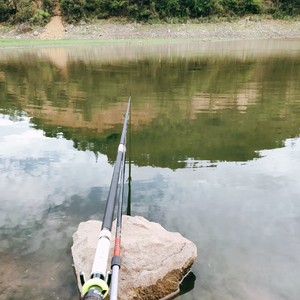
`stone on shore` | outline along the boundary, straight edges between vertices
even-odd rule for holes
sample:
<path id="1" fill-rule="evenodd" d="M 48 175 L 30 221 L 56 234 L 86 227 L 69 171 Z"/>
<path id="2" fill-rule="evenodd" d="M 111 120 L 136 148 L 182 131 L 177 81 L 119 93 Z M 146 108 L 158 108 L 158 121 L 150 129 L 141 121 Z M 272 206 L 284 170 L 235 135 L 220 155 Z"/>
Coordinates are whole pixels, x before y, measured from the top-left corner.
<path id="1" fill-rule="evenodd" d="M 191 267 L 197 256 L 197 250 L 195 244 L 183 237 L 178 233 L 168 232 L 159 224 L 151 222 L 142 217 L 135 217 L 123 216 L 122 233 L 122 246 L 121 250 L 122 262 L 119 281 L 119 299 L 125 300 L 152 299 L 167 299 L 179 292 L 179 286 L 184 277 L 189 273 Z M 74 233 L 73 238 L 72 254 L 78 283 L 79 290 L 81 290 L 81 285 L 79 279 L 79 273 L 83 270 L 88 278 L 90 275 L 97 243 L 101 227 L 101 221 L 90 221 L 79 224 L 78 230 Z M 111 232 L 115 233 L 115 221 Z M 111 250 L 114 244 L 114 238 L 111 244 Z M 109 258 L 109 267 L 111 258 Z"/>

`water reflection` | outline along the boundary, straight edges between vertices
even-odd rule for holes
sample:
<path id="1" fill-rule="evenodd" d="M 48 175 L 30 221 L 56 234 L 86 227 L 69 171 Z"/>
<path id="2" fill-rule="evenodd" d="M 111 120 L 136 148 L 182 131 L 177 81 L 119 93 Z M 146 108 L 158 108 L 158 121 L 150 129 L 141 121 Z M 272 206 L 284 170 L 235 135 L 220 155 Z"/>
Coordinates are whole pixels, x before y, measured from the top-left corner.
<path id="1" fill-rule="evenodd" d="M 188 169 L 179 169 L 174 172 L 164 169 L 144 167 L 135 169 L 135 181 L 133 181 L 133 214 L 141 214 L 153 220 L 163 222 L 166 227 L 172 230 L 179 231 L 198 244 L 199 258 L 194 269 L 198 280 L 193 291 L 179 299 L 269 299 L 297 299 L 299 292 L 298 278 L 300 261 L 297 254 L 300 249 L 300 242 L 298 234 L 300 227 L 299 185 L 298 168 L 300 161 L 300 138 L 285 141 L 285 148 L 261 151 L 262 158 L 246 164 L 225 162 L 216 164 L 216 168 L 195 168 L 192 172 Z"/>
<path id="2" fill-rule="evenodd" d="M 1 238 L 0 253 L 0 261 L 4 272 L 1 287 L 1 293 L 5 299 L 20 299 L 29 298 L 42 299 L 47 293 L 47 298 L 78 299 L 71 267 L 72 262 L 69 249 L 71 241 L 70 239 L 79 222 L 97 216 L 104 208 L 111 170 L 111 166 L 104 155 L 98 155 L 97 164 L 94 153 L 88 152 L 84 153 L 74 150 L 72 142 L 62 139 L 53 139 L 45 137 L 43 132 L 30 128 L 28 118 L 23 116 L 21 121 L 15 123 L 6 116 L 0 114 L 0 187 L 1 193 L 0 208 L 0 234 Z M 34 281 L 42 278 L 44 283 L 35 288 Z M 15 280 L 15 274 L 19 274 L 18 280 Z M 99 179 L 102 184 L 99 188 Z M 8 286 L 8 282 L 14 283 Z"/>
<path id="3" fill-rule="evenodd" d="M 72 234 L 81 221 L 101 218 L 106 198 L 128 96 L 132 94 L 132 168 L 131 213 L 159 222 L 172 231 L 178 231 L 196 243 L 199 251 L 199 258 L 193 269 L 197 282 L 191 281 L 192 290 L 181 295 L 178 299 L 298 299 L 299 257 L 300 243 L 298 235 L 300 224 L 298 167 L 300 148 L 300 88 L 298 82 L 300 71 L 299 41 L 275 41 L 264 43 L 259 48 L 251 43 L 206 43 L 157 45 L 127 44 L 81 48 L 2 50 L 0 60 L 0 254 L 0 263 L 5 269 L 0 285 L 0 294 L 3 299 L 58 299 L 77 299 L 76 285 L 71 266 L 70 247 Z M 36 287 L 34 281 L 45 278 L 42 285 Z"/>
<path id="4" fill-rule="evenodd" d="M 270 45 L 260 48 L 251 46 L 248 53 L 244 47 L 242 58 L 239 44 L 212 44 L 211 48 L 219 50 L 218 55 L 205 54 L 200 51 L 195 55 L 197 43 L 185 57 L 176 53 L 177 45 L 171 48 L 172 54 L 165 56 L 162 50 L 155 56 L 132 57 L 125 61 L 118 58 L 104 60 L 110 47 L 89 48 L 76 52 L 71 49 L 47 49 L 18 52 L 19 57 L 7 52 L 1 60 L 0 107 L 5 112 L 26 111 L 35 127 L 44 130 L 49 138 L 61 133 L 65 138 L 73 140 L 78 149 L 104 153 L 113 161 L 118 132 L 120 131 L 126 100 L 131 93 L 134 99 L 132 120 L 134 141 L 132 160 L 139 165 L 151 165 L 176 169 L 185 165 L 179 162 L 190 158 L 215 161 L 246 161 L 258 157 L 257 150 L 282 146 L 282 141 L 298 134 L 299 122 L 298 116 L 300 91 L 297 79 L 300 75 L 299 60 L 299 43 L 292 41 L 286 41 L 281 44 L 292 48 L 288 51 L 284 46 L 281 54 L 277 56 L 276 42 L 269 42 L 274 46 L 273 53 Z M 58 51 L 64 51 L 64 63 L 54 61 Z M 174 155 L 169 155 L 170 146 L 175 151 Z M 156 147 L 150 146 L 155 139 Z M 260 49 L 257 54 L 253 49 Z"/>

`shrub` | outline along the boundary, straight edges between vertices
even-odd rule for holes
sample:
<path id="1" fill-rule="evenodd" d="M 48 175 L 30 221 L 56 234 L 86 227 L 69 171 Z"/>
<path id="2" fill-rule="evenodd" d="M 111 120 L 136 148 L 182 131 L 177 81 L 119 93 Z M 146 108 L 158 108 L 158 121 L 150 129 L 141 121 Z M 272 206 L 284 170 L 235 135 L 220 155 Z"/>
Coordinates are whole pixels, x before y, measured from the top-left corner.
<path id="1" fill-rule="evenodd" d="M 110 0 L 107 8 L 111 15 L 116 16 L 124 16 L 125 12 L 126 12 L 127 2 L 128 1 L 120 0 L 113 0 L 115 1 Z"/>
<path id="2" fill-rule="evenodd" d="M 86 5 L 86 1 L 84 0 L 61 0 L 61 9 L 65 19 L 69 22 L 77 22 L 81 20 L 84 16 L 84 6 Z"/>
<path id="3" fill-rule="evenodd" d="M 146 0 L 138 0 L 140 1 L 129 0 L 127 4 L 127 17 L 140 21 L 148 21 L 153 17 L 151 16 L 155 16 L 154 1 Z"/>
<path id="4" fill-rule="evenodd" d="M 0 21 L 5 21 L 9 20 L 13 23 L 26 23 L 43 25 L 49 20 L 51 13 L 42 5 L 44 4 L 37 1 L 28 0 L 10 1 L 4 0 L 0 0 Z M 45 2 L 49 1 L 51 0 L 47 0 Z M 49 5 L 49 10 L 51 7 Z"/>
<path id="5" fill-rule="evenodd" d="M 244 0 L 240 11 L 243 12 L 245 13 L 243 14 L 257 14 L 261 13 L 263 4 L 261 0 Z"/>
<path id="6" fill-rule="evenodd" d="M 240 1 L 236 0 L 221 0 L 220 3 L 222 6 L 224 10 L 224 15 L 228 15 L 231 16 L 235 15 L 239 15 L 241 14 L 240 9 Z"/>
<path id="7" fill-rule="evenodd" d="M 84 9 L 88 15 L 94 17 L 92 16 L 96 16 L 99 12 L 100 14 L 99 10 L 100 2 L 99 0 L 88 0 L 90 1 L 86 1 L 86 3 L 84 5 Z"/>
<path id="8" fill-rule="evenodd" d="M 262 0 L 220 0 L 219 3 L 222 6 L 223 10 L 223 15 L 232 16 L 241 16 L 247 14 L 257 14 L 261 12 L 262 12 L 263 4 Z"/>
<path id="9" fill-rule="evenodd" d="M 42 25 L 46 24 L 49 20 L 51 15 L 50 14 L 48 11 L 42 9 L 38 9 L 34 14 L 30 20 L 29 21 L 31 24 Z"/>
<path id="10" fill-rule="evenodd" d="M 181 0 L 181 7 L 184 8 L 185 6 L 186 10 L 187 15 L 192 18 L 204 17 L 209 16 L 212 12 L 215 6 L 215 1 L 203 0 L 189 0 L 185 1 Z"/>
<path id="11" fill-rule="evenodd" d="M 34 1 L 28 0 L 19 0 L 17 4 L 15 5 L 16 7 L 16 12 L 13 18 L 13 21 L 16 23 L 25 23 L 31 21 L 29 20 L 33 18 L 36 8 L 37 10 L 36 4 Z"/>
<path id="12" fill-rule="evenodd" d="M 180 5 L 179 0 L 163 0 L 159 1 L 156 1 L 155 6 L 155 10 L 159 15 L 159 16 L 163 18 L 170 17 L 176 17 L 180 16 Z"/>
<path id="13" fill-rule="evenodd" d="M 279 10 L 283 12 L 284 14 L 291 15 L 296 15 L 300 13 L 300 0 L 293 0 L 291 1 L 281 0 L 276 1 L 279 3 Z"/>
<path id="14" fill-rule="evenodd" d="M 42 9 L 51 15 L 53 14 L 53 11 L 56 5 L 55 1 L 56 2 L 57 1 L 49 0 L 43 0 L 42 5 Z"/>
<path id="15" fill-rule="evenodd" d="M 0 22 L 3 22 L 8 20 L 10 14 L 9 13 L 9 8 L 7 4 L 6 5 L 6 1 L 2 0 L 0 0 Z"/>

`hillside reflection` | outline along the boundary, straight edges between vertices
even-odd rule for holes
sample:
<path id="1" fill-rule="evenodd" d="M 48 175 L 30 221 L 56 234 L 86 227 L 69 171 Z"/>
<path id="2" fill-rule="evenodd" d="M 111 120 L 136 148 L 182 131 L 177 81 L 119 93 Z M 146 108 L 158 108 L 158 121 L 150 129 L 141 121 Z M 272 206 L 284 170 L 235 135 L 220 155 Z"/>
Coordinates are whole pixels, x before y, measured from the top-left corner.
<path id="1" fill-rule="evenodd" d="M 46 136 L 53 137 L 62 136 L 72 141 L 77 149 L 104 153 L 113 161 L 128 96 L 132 94 L 132 137 L 133 143 L 132 159 L 136 165 L 150 165 L 170 168 L 174 169 L 187 166 L 185 162 L 189 159 L 212 161 L 244 161 L 259 157 L 258 151 L 262 149 L 270 149 L 282 146 L 285 139 L 297 136 L 299 132 L 300 87 L 298 81 L 300 74 L 300 43 L 292 42 L 288 51 L 283 45 L 282 51 L 273 45 L 273 53 L 269 46 L 258 48 L 242 48 L 234 44 L 223 44 L 223 48 L 211 43 L 211 53 L 197 44 L 189 48 L 186 56 L 182 56 L 176 47 L 156 45 L 156 56 L 150 49 L 148 53 L 133 51 L 122 52 L 118 47 L 98 47 L 84 48 L 75 55 L 71 48 L 45 49 L 39 51 L 20 50 L 4 53 L 0 60 L 0 109 L 2 113 L 13 116 L 25 112 L 29 116 L 34 127 L 44 130 Z"/>

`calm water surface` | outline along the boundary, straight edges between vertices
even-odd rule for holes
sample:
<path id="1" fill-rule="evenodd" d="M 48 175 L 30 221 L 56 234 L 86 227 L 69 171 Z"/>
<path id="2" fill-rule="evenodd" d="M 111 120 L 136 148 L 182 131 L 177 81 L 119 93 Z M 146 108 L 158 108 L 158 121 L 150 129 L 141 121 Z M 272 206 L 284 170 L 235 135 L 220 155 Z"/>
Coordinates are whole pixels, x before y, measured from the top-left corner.
<path id="1" fill-rule="evenodd" d="M 27 49 L 0 49 L 0 264 L 1 268 L 0 299 L 78 299 L 71 255 L 72 236 L 80 222 L 92 219 L 102 219 L 128 95 L 132 95 L 131 159 L 132 163 L 132 215 L 141 215 L 162 225 L 169 230 L 178 231 L 196 244 L 198 249 L 198 258 L 193 267 L 193 277 L 185 291 L 177 299 L 232 300 L 298 300 L 300 293 L 300 173 L 300 40 L 286 40 L 282 41 L 192 43 L 148 44 L 138 43 L 97 45 L 82 47 Z"/>

